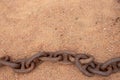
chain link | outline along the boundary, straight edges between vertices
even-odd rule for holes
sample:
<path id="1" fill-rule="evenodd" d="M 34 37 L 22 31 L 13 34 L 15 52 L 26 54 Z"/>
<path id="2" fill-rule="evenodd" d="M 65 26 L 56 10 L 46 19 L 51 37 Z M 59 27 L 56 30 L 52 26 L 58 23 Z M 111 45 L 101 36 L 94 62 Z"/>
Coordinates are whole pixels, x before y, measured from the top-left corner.
<path id="1" fill-rule="evenodd" d="M 19 67 L 15 68 L 13 68 L 14 71 L 18 73 L 27 73 L 31 71 L 35 68 L 35 63 L 33 62 L 30 63 L 28 67 L 26 64 L 27 60 L 25 59 L 21 59 L 14 62 L 19 65 L 21 65 Z"/>
<path id="2" fill-rule="evenodd" d="M 0 60 L 0 61 L 9 61 L 10 59 L 10 57 L 8 56 L 3 56 L 5 57 L 1 57 Z M 0 67 L 4 66 L 5 65 L 1 62 L 0 63 Z"/>
<path id="3" fill-rule="evenodd" d="M 79 70 L 85 75 L 90 77 L 95 75 L 95 74 L 103 76 L 108 76 L 112 74 L 113 73 L 119 72 L 120 70 L 120 57 L 114 58 L 107 61 L 103 63 L 96 62 L 93 56 L 88 54 L 84 54 L 76 53 L 68 51 L 58 51 L 54 52 L 39 52 L 31 57 L 30 58 L 15 60 L 11 60 L 9 56 L 5 56 L 0 58 L 0 67 L 4 66 L 8 66 L 12 68 L 15 72 L 20 73 L 27 73 L 32 71 L 38 64 L 42 64 L 43 62 L 48 61 L 57 62 L 65 64 L 71 64 L 76 65 Z"/>

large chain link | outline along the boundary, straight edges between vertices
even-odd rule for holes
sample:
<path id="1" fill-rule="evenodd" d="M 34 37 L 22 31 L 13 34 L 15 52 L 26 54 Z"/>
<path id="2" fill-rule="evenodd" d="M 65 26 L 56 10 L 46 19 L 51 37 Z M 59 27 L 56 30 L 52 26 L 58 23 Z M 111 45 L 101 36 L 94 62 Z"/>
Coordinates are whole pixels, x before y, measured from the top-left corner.
<path id="1" fill-rule="evenodd" d="M 120 57 L 114 58 L 107 61 L 103 63 L 100 63 L 95 61 L 93 56 L 92 55 L 84 54 L 77 53 L 66 51 L 57 51 L 55 52 L 39 52 L 31 57 L 26 59 L 12 60 L 11 60 L 9 56 L 1 57 L 0 60 L 0 67 L 4 66 L 8 66 L 12 68 L 15 72 L 20 73 L 27 73 L 31 71 L 39 64 L 41 64 L 46 61 L 59 62 L 59 63 L 70 64 L 76 65 L 79 70 L 85 75 L 90 77 L 91 76 L 95 75 L 95 74 L 103 76 L 108 76 L 112 74 L 113 73 L 119 72 L 120 70 Z"/>

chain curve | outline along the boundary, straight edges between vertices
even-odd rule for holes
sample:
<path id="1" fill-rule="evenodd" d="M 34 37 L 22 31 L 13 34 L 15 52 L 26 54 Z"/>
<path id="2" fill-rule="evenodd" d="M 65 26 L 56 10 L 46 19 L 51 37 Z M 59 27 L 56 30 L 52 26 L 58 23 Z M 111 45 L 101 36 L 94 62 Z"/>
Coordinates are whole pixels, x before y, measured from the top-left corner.
<path id="1" fill-rule="evenodd" d="M 20 73 L 27 73 L 32 71 L 38 64 L 42 64 L 43 62 L 48 61 L 57 62 L 65 64 L 72 64 L 76 66 L 83 74 L 89 77 L 96 75 L 107 76 L 112 75 L 110 74 L 116 73 L 120 71 L 120 57 L 109 59 L 111 60 L 106 61 L 103 63 L 96 62 L 93 56 L 88 54 L 78 53 L 67 51 L 60 51 L 52 52 L 48 52 L 42 51 L 44 52 L 39 52 L 36 54 L 28 58 L 15 60 L 10 60 L 12 59 L 8 56 L 5 56 L 0 58 L 0 67 L 7 66 L 11 67 L 15 72 Z"/>

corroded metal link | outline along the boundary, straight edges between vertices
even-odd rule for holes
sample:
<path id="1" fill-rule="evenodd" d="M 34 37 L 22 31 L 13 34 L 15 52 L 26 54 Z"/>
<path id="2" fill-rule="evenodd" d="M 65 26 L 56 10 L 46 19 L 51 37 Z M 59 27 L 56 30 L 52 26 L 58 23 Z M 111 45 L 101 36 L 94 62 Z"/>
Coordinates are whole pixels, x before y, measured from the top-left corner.
<path id="1" fill-rule="evenodd" d="M 56 53 L 55 51 L 55 56 L 61 56 L 61 59 L 59 61 L 60 63 L 67 64 L 74 64 L 75 62 L 75 58 L 76 54 L 72 52 L 68 51 L 57 51 Z"/>
<path id="2" fill-rule="evenodd" d="M 58 62 L 61 58 L 61 56 L 60 55 L 56 55 L 55 52 L 44 52 L 44 56 L 39 57 L 40 60 L 43 61 L 47 61 Z"/>
<path id="3" fill-rule="evenodd" d="M 94 59 L 90 54 L 89 56 L 85 54 L 78 54 L 75 59 L 77 59 L 75 61 L 76 65 L 81 72 L 87 76 L 93 76 L 94 74 L 88 71 L 87 68 L 93 61 Z M 82 61 L 82 63 L 79 61 L 81 60 L 85 60 L 85 64 L 84 61 Z M 88 62 L 88 60 L 89 60 L 89 61 Z M 87 62 L 86 63 L 86 61 L 87 61 Z"/>
<path id="4" fill-rule="evenodd" d="M 41 63 L 44 62 L 40 59 L 38 58 L 43 57 L 47 56 L 48 55 L 44 53 L 46 52 L 38 52 L 38 53 L 34 55 L 26 60 L 26 65 L 27 67 L 30 66 L 31 63 L 33 62 L 37 64 L 37 63 Z"/>
<path id="5" fill-rule="evenodd" d="M 12 68 L 16 68 L 20 66 L 20 65 L 10 61 L 0 60 L 0 64 L 5 65 L 3 66 L 8 66 Z"/>
<path id="6" fill-rule="evenodd" d="M 17 68 L 13 68 L 14 71 L 18 73 L 27 73 L 33 70 L 35 67 L 36 66 L 34 62 L 31 62 L 29 66 L 26 66 L 26 59 L 22 59 L 15 61 L 16 63 L 17 64 L 21 65 Z"/>
<path id="7" fill-rule="evenodd" d="M 102 75 L 103 76 L 107 76 L 111 74 L 112 72 L 112 67 L 108 67 L 107 69 L 103 70 L 102 71 L 101 66 L 104 64 L 95 62 L 93 63 L 91 64 L 93 65 L 85 66 L 88 70 L 90 72 L 94 74 Z"/>
<path id="8" fill-rule="evenodd" d="M 104 63 L 101 67 L 102 70 L 104 70 L 108 68 L 109 67 L 113 68 L 112 69 L 113 74 L 114 73 L 120 71 L 120 64 L 119 66 L 120 62 L 120 57 L 116 58 L 114 58 L 105 62 Z"/>
<path id="9" fill-rule="evenodd" d="M 95 74 L 103 76 L 108 76 L 112 74 L 113 73 L 119 72 L 120 70 L 120 57 L 114 58 L 107 61 L 103 63 L 100 63 L 95 61 L 93 56 L 92 55 L 76 53 L 68 51 L 58 51 L 54 52 L 39 52 L 31 57 L 29 58 L 16 60 L 14 61 L 11 60 L 9 56 L 7 56 L 0 58 L 0 67 L 4 66 L 8 66 L 12 68 L 15 72 L 20 73 L 27 73 L 33 70 L 37 65 L 42 63 L 46 61 L 58 62 L 60 63 L 67 64 L 71 64 L 76 65 L 79 70 L 85 75 L 90 77 L 91 76 L 95 75 Z"/>
<path id="10" fill-rule="evenodd" d="M 10 57 L 8 56 L 3 56 L 5 57 L 1 57 L 0 60 L 1 61 L 10 61 Z M 0 63 L 0 67 L 2 66 L 6 66 L 2 63 Z"/>

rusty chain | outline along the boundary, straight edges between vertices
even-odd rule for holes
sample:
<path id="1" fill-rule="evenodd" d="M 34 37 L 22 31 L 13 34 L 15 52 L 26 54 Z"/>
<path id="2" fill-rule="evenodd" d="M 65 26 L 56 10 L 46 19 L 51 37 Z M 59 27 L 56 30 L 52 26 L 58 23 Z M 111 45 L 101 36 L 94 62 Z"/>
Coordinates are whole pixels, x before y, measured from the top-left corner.
<path id="1" fill-rule="evenodd" d="M 107 61 L 103 63 L 100 63 L 95 61 L 93 56 L 92 55 L 84 54 L 80 54 L 72 52 L 66 51 L 57 51 L 55 52 L 39 52 L 31 57 L 26 59 L 12 60 L 11 59 L 9 56 L 5 56 L 0 58 L 0 67 L 4 66 L 8 66 L 12 68 L 15 72 L 20 73 L 27 73 L 31 71 L 39 64 L 41 64 L 46 61 L 58 62 L 66 64 L 72 64 L 76 65 L 79 70 L 85 75 L 90 77 L 96 74 L 99 75 L 104 76 L 108 76 L 112 74 L 113 73 L 119 72 L 120 70 L 120 57 L 114 58 Z"/>

